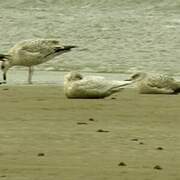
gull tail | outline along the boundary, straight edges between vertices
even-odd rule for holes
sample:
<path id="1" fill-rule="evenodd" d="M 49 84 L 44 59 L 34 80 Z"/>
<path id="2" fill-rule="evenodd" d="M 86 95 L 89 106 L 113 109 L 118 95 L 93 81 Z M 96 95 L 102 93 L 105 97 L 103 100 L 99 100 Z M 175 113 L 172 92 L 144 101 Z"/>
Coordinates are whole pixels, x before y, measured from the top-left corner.
<path id="1" fill-rule="evenodd" d="M 174 90 L 174 94 L 176 94 L 180 93 L 180 88 Z"/>
<path id="2" fill-rule="evenodd" d="M 0 54 L 0 61 L 5 61 L 5 59 L 8 59 L 9 55 L 4 54 Z"/>
<path id="3" fill-rule="evenodd" d="M 70 45 L 72 46 L 68 45 L 70 46 L 57 47 L 56 46 L 54 50 L 56 53 L 60 52 L 64 52 L 69 51 L 73 48 L 76 48 L 78 46 Z"/>
<path id="4" fill-rule="evenodd" d="M 128 82 L 125 82 L 119 85 L 111 87 L 108 91 L 109 96 L 110 95 L 114 93 L 118 92 L 124 89 L 123 87 L 127 86 L 133 83 L 130 81 L 126 81 Z"/>
<path id="5" fill-rule="evenodd" d="M 174 94 L 176 94 L 180 93 L 180 82 L 175 83 L 177 84 L 177 86 L 174 90 Z"/>

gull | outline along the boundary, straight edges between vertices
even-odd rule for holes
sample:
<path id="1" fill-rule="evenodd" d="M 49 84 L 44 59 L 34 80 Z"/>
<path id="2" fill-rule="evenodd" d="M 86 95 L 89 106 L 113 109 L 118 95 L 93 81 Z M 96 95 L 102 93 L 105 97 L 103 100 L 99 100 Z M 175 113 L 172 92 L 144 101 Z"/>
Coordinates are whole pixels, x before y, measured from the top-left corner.
<path id="1" fill-rule="evenodd" d="M 59 55 L 67 52 L 76 47 L 76 46 L 71 45 L 65 46 L 66 45 L 61 45 L 59 41 L 58 40 L 50 39 L 35 39 L 33 40 L 24 40 L 19 42 L 13 47 L 9 50 L 8 54 L 0 54 L 0 61 L 2 61 L 1 68 L 3 72 L 3 79 L 5 84 L 7 79 L 6 75 L 8 70 L 8 69 L 12 67 L 13 66 L 27 66 L 29 69 L 28 79 L 28 83 L 32 83 L 32 78 L 33 66 L 44 63 L 50 60 Z"/>
<path id="2" fill-rule="evenodd" d="M 83 75 L 78 72 L 70 72 L 64 76 L 64 92 L 67 98 L 104 98 L 122 90 L 124 86 L 131 84 L 131 81 L 124 81 L 112 80 L 108 80 L 103 77 L 99 76 L 95 76 L 83 77 Z"/>
<path id="3" fill-rule="evenodd" d="M 176 81 L 175 80 L 175 79 L 166 75 L 158 74 L 150 74 L 142 72 L 138 72 L 131 76 L 128 80 L 133 81 L 137 84 L 138 89 L 140 93 L 145 94 L 176 94 L 180 92 L 180 83 Z"/>

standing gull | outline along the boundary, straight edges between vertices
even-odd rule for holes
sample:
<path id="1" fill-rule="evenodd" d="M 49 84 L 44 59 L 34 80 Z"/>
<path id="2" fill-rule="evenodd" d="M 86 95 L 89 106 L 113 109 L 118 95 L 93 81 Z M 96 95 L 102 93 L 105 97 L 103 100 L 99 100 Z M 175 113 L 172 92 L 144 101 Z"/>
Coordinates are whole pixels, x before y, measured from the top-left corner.
<path id="1" fill-rule="evenodd" d="M 142 72 L 138 72 L 140 73 L 136 73 L 130 77 L 129 81 L 134 81 L 137 85 L 139 92 L 143 94 L 176 94 L 180 92 L 180 83 L 175 81 L 174 78 L 165 75 L 155 74 L 149 74 Z"/>
<path id="2" fill-rule="evenodd" d="M 103 77 L 95 76 L 83 77 L 80 73 L 76 72 L 71 72 L 64 76 L 64 90 L 66 97 L 71 98 L 104 98 L 111 95 L 112 94 L 118 92 L 125 86 L 131 84 L 131 82 L 125 81 L 112 80 L 108 80 Z"/>
<path id="3" fill-rule="evenodd" d="M 68 46 L 62 46 L 58 40 L 48 39 L 36 39 L 34 40 L 27 40 L 21 41 L 15 45 L 15 46 L 10 49 L 7 55 L 1 54 L 0 55 L 0 61 L 2 61 L 1 68 L 3 72 L 3 79 L 6 84 L 6 76 L 8 69 L 12 67 L 13 66 L 27 66 L 29 69 L 28 82 L 32 84 L 32 78 L 33 66 L 46 62 L 61 54 L 62 54 L 71 50 L 71 49 L 77 47 L 72 45 Z"/>

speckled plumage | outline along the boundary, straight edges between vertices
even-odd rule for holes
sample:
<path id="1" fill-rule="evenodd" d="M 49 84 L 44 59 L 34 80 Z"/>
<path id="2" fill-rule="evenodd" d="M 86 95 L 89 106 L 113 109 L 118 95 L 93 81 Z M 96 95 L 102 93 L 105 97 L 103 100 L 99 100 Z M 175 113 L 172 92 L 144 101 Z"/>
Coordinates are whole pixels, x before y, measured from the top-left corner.
<path id="1" fill-rule="evenodd" d="M 180 90 L 180 83 L 176 81 L 175 80 L 175 79 L 166 75 L 159 74 L 155 74 L 139 73 L 135 73 L 130 79 L 130 80 L 134 80 L 135 84 L 136 83 L 140 93 L 149 94 L 169 94 L 178 93 Z"/>
<path id="2" fill-rule="evenodd" d="M 26 40 L 18 42 L 15 46 L 10 49 L 8 53 L 8 57 L 3 59 L 3 66 L 2 70 L 3 70 L 5 74 L 10 67 L 15 66 L 25 66 L 29 67 L 29 76 L 28 80 L 30 84 L 31 83 L 32 69 L 33 66 L 46 62 L 61 54 L 71 50 L 71 49 L 75 47 L 75 46 L 62 46 L 58 40 L 48 39 L 36 39 L 34 40 Z"/>

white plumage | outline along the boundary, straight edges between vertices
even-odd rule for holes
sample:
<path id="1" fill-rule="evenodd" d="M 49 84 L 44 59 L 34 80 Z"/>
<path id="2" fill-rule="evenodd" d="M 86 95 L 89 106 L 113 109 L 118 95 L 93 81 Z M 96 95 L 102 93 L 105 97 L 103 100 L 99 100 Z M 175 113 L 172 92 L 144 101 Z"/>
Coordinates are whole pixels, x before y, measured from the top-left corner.
<path id="1" fill-rule="evenodd" d="M 1 68 L 3 71 L 3 77 L 5 82 L 6 80 L 6 74 L 8 69 L 13 66 L 25 66 L 29 67 L 29 71 L 28 82 L 31 83 L 32 71 L 32 67 L 39 64 L 46 62 L 61 54 L 69 51 L 76 46 L 62 46 L 58 40 L 48 39 L 36 39 L 34 40 L 26 40 L 19 42 L 13 47 L 9 50 L 8 54 L 6 55 L 1 54 L 0 56 L 0 60 L 3 61 Z"/>
<path id="2" fill-rule="evenodd" d="M 83 77 L 80 73 L 76 72 L 71 72 L 64 76 L 64 90 L 66 97 L 71 98 L 103 98 L 109 96 L 114 93 L 117 92 L 118 92 L 125 86 L 131 84 L 131 82 L 125 81 L 112 80 L 108 80 L 103 77 L 95 76 Z"/>
<path id="3" fill-rule="evenodd" d="M 174 78 L 170 77 L 166 75 L 156 74 L 149 74 L 142 72 L 138 73 L 137 73 L 132 76 L 131 77 L 129 80 L 133 81 L 136 83 L 140 93 L 147 94 L 174 94 L 180 92 L 180 83 L 175 81 Z"/>

